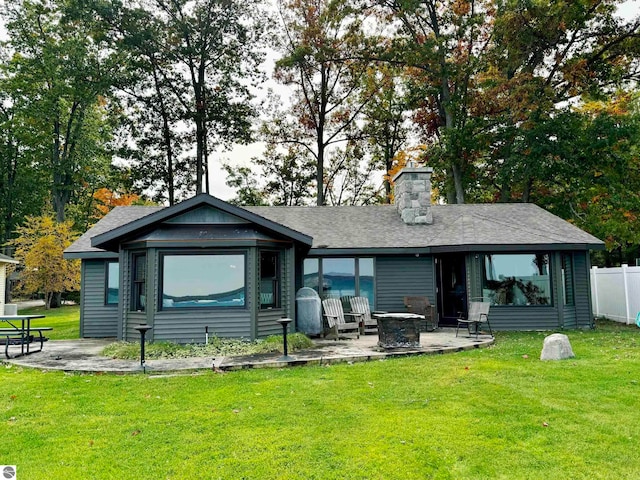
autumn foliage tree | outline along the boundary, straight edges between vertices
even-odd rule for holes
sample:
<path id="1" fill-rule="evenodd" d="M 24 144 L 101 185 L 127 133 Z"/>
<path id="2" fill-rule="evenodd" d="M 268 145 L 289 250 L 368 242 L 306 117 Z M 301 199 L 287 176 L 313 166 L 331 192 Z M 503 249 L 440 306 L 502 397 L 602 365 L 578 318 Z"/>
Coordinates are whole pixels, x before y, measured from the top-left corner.
<path id="1" fill-rule="evenodd" d="M 134 193 L 121 193 L 105 188 L 101 188 L 94 193 L 93 198 L 95 202 L 94 206 L 95 210 L 93 217 L 94 220 L 98 220 L 106 215 L 114 208 L 118 206 L 127 206 L 135 204 L 140 201 L 140 196 Z"/>
<path id="2" fill-rule="evenodd" d="M 9 243 L 15 248 L 15 258 L 23 264 L 24 268 L 21 273 L 20 288 L 25 294 L 33 294 L 40 293 L 44 295 L 45 303 L 47 309 L 51 307 L 53 297 L 60 292 L 78 291 L 80 287 L 80 260 L 63 260 L 63 252 L 78 236 L 72 231 L 72 221 L 58 222 L 51 216 L 40 216 L 38 217 L 27 217 L 25 224 L 17 229 L 17 237 Z"/>

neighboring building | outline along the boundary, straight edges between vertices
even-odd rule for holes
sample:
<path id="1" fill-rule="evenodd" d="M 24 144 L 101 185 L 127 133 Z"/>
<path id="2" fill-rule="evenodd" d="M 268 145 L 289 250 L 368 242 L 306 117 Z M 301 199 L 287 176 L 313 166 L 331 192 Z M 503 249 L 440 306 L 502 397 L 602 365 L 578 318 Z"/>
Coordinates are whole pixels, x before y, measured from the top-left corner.
<path id="1" fill-rule="evenodd" d="M 7 300 L 7 291 L 8 293 L 7 284 L 8 283 L 6 274 L 7 270 L 7 265 L 12 264 L 18 264 L 19 262 L 12 258 L 2 254 L 0 254 L 0 315 L 4 315 L 4 307 Z"/>
<path id="2" fill-rule="evenodd" d="M 513 330 L 587 328 L 592 324 L 589 277 L 589 250 L 605 248 L 601 241 L 533 204 L 493 204 L 431 205 L 430 168 L 406 168 L 396 176 L 396 205 L 317 207 L 236 207 L 204 193 L 172 207 L 117 207 L 65 251 L 66 258 L 82 258 L 81 337 L 114 337 L 131 340 L 140 338 L 133 327 L 144 322 L 153 326 L 152 339 L 202 343 L 206 326 L 216 336 L 256 338 L 282 331 L 275 320 L 283 315 L 295 317 L 295 292 L 304 285 L 317 289 L 321 296 L 359 295 L 368 297 L 372 310 L 404 311 L 403 296 L 426 295 L 437 307 L 441 325 L 453 325 L 470 300 L 481 299 L 492 303 L 490 318 L 493 328 Z"/>

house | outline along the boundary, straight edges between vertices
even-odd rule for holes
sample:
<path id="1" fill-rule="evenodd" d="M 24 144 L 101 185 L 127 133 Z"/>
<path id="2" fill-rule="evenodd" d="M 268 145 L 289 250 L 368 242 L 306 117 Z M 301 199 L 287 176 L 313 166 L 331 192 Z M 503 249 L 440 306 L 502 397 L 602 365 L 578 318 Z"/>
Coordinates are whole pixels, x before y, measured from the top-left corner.
<path id="1" fill-rule="evenodd" d="M 452 325 L 471 300 L 481 299 L 492 303 L 490 318 L 493 328 L 514 330 L 584 328 L 592 326 L 589 275 L 589 250 L 604 248 L 601 241 L 533 204 L 431 205 L 431 168 L 407 167 L 395 176 L 396 205 L 316 207 L 236 207 L 205 193 L 170 207 L 116 207 L 65 251 L 65 257 L 82 259 L 81 337 L 140 338 L 133 327 L 144 322 L 153 326 L 152 339 L 202 343 L 206 326 L 212 336 L 255 338 L 281 332 L 275 320 L 282 316 L 295 317 L 295 292 L 302 286 L 314 287 L 321 296 L 359 295 L 367 297 L 373 310 L 404 311 L 403 296 L 426 295 L 437 308 L 441 325 Z"/>
<path id="2" fill-rule="evenodd" d="M 7 266 L 11 264 L 18 264 L 18 261 L 6 255 L 0 254 L 0 315 L 4 315 L 5 309 L 5 304 L 7 300 Z"/>

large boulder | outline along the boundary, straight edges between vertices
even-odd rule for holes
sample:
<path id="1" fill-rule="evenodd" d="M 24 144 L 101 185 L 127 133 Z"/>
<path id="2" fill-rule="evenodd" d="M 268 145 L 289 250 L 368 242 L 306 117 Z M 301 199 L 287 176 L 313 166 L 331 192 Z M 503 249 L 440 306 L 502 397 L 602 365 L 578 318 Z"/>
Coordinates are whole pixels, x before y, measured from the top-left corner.
<path id="1" fill-rule="evenodd" d="M 567 335 L 556 333 L 546 337 L 544 340 L 543 347 L 540 358 L 542 360 L 560 360 L 575 357 Z"/>

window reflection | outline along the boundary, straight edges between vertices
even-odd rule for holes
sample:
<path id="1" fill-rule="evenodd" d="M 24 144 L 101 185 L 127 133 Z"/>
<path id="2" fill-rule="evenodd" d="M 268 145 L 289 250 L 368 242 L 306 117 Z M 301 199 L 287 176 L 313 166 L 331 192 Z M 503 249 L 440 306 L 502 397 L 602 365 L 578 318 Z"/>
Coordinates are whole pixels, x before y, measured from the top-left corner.
<path id="1" fill-rule="evenodd" d="M 322 297 L 332 297 L 355 296 L 356 292 L 355 281 L 355 258 L 324 258 L 322 261 L 323 287 Z"/>
<path id="2" fill-rule="evenodd" d="M 549 254 L 500 254 L 498 255 L 485 255 L 484 260 L 483 296 L 484 301 L 488 301 L 495 305 L 551 305 L 551 294 L 549 268 Z"/>
<path id="3" fill-rule="evenodd" d="M 116 261 L 110 261 L 106 263 L 107 271 L 107 282 L 106 299 L 105 301 L 107 305 L 113 305 L 118 304 L 119 298 L 119 263 Z"/>
<path id="4" fill-rule="evenodd" d="M 226 254 L 216 254 L 214 255 L 163 255 L 163 261 L 162 308 L 192 308 L 245 307 L 245 256 L 241 254 L 230 255 Z"/>
<path id="5" fill-rule="evenodd" d="M 146 307 L 146 297 L 145 293 L 146 287 L 146 253 L 137 253 L 132 256 L 133 282 L 132 309 L 138 311 L 144 311 Z"/>
<path id="6" fill-rule="evenodd" d="M 260 308 L 264 309 L 280 307 L 280 256 L 278 252 L 272 251 L 260 251 Z"/>
<path id="7" fill-rule="evenodd" d="M 305 287 L 313 288 L 316 292 L 320 293 L 319 284 L 319 260 L 315 258 L 304 259 L 303 270 L 304 268 L 303 279 L 303 283 Z"/>
<path id="8" fill-rule="evenodd" d="M 322 298 L 333 297 L 342 299 L 344 308 L 349 311 L 350 307 L 349 297 L 362 296 L 369 300 L 370 308 L 374 309 L 375 294 L 374 289 L 374 258 L 350 258 L 310 258 L 304 260 L 304 286 L 312 288 L 317 291 Z"/>
<path id="9" fill-rule="evenodd" d="M 358 258 L 359 274 L 359 295 L 368 298 L 370 307 L 370 309 L 374 310 L 374 262 L 373 258 Z"/>

